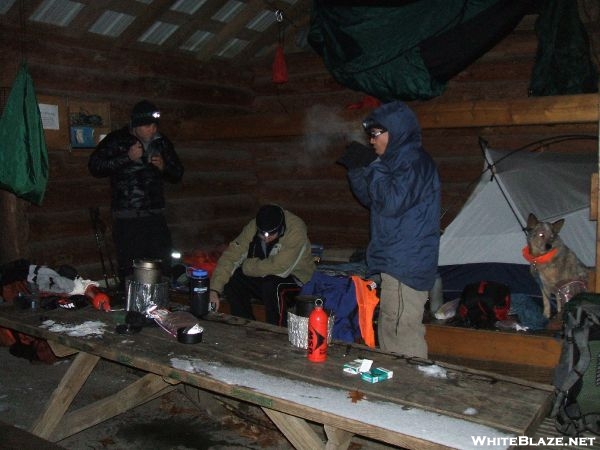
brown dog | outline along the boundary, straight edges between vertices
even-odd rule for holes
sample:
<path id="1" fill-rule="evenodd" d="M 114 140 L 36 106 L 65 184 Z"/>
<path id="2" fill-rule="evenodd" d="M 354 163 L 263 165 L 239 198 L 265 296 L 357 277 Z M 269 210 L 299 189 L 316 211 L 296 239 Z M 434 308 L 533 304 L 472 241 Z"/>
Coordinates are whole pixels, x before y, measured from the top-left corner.
<path id="1" fill-rule="evenodd" d="M 540 222 L 534 214 L 530 214 L 527 223 L 527 245 L 523 250 L 523 255 L 530 263 L 531 274 L 537 279 L 541 287 L 543 299 L 543 313 L 545 317 L 550 318 L 550 296 L 555 294 L 557 310 L 560 313 L 562 304 L 569 300 L 577 293 L 586 291 L 590 270 L 578 258 L 575 253 L 565 245 L 558 234 L 564 223 L 564 218 L 552 223 L 546 222 Z"/>

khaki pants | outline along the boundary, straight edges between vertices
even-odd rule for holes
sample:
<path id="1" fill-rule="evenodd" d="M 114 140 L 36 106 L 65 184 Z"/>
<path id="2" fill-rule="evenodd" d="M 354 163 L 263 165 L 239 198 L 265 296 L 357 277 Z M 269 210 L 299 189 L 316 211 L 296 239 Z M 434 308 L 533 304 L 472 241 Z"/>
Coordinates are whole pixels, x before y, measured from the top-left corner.
<path id="1" fill-rule="evenodd" d="M 380 349 L 388 352 L 423 358 L 427 358 L 427 344 L 425 338 L 425 327 L 423 321 L 424 308 L 428 298 L 428 291 L 417 291 L 400 282 L 390 275 L 382 273 L 380 308 L 378 323 L 378 333 Z"/>

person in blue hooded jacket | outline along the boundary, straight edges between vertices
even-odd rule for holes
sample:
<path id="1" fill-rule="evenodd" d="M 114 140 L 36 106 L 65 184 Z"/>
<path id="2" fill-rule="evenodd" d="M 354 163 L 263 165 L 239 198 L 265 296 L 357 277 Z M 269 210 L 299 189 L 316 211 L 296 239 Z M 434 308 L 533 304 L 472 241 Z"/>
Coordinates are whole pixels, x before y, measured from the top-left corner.
<path id="1" fill-rule="evenodd" d="M 424 308 L 436 277 L 439 247 L 440 227 L 440 181 L 435 162 L 422 146 L 420 125 L 413 111 L 404 102 L 396 101 L 381 106 L 372 112 L 363 122 L 363 127 L 367 133 L 372 149 L 352 142 L 338 162 L 348 169 L 348 177 L 352 191 L 360 202 L 370 210 L 370 240 L 367 250 L 367 276 L 381 274 L 380 310 L 377 329 L 380 346 L 382 350 L 408 356 L 427 357 L 427 346 L 423 321 Z"/>

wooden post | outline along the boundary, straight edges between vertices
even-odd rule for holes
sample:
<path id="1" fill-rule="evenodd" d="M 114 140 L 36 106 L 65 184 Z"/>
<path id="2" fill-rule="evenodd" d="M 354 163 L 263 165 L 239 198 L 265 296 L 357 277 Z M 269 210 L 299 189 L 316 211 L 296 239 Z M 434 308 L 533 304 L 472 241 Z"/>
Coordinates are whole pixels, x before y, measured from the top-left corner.
<path id="1" fill-rule="evenodd" d="M 12 193 L 4 190 L 0 190 L 0 230 L 3 230 L 0 234 L 0 265 L 17 259 L 25 257 L 25 244 L 28 239 L 28 223 L 25 214 L 25 206 L 23 201 L 19 199 Z"/>

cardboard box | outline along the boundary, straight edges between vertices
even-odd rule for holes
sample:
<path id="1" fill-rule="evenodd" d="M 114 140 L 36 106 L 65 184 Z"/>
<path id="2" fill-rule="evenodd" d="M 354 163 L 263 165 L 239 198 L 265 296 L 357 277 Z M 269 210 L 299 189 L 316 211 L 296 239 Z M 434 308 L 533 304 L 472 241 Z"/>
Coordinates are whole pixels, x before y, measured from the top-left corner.
<path id="1" fill-rule="evenodd" d="M 373 361 L 366 359 L 356 359 L 348 363 L 345 363 L 343 367 L 343 371 L 347 373 L 353 374 L 357 374 L 369 371 L 371 367 Z"/>
<path id="2" fill-rule="evenodd" d="M 381 368 L 375 368 L 367 372 L 362 373 L 361 376 L 362 380 L 372 383 L 375 383 L 389 379 L 393 378 L 393 371 L 387 369 Z"/>

